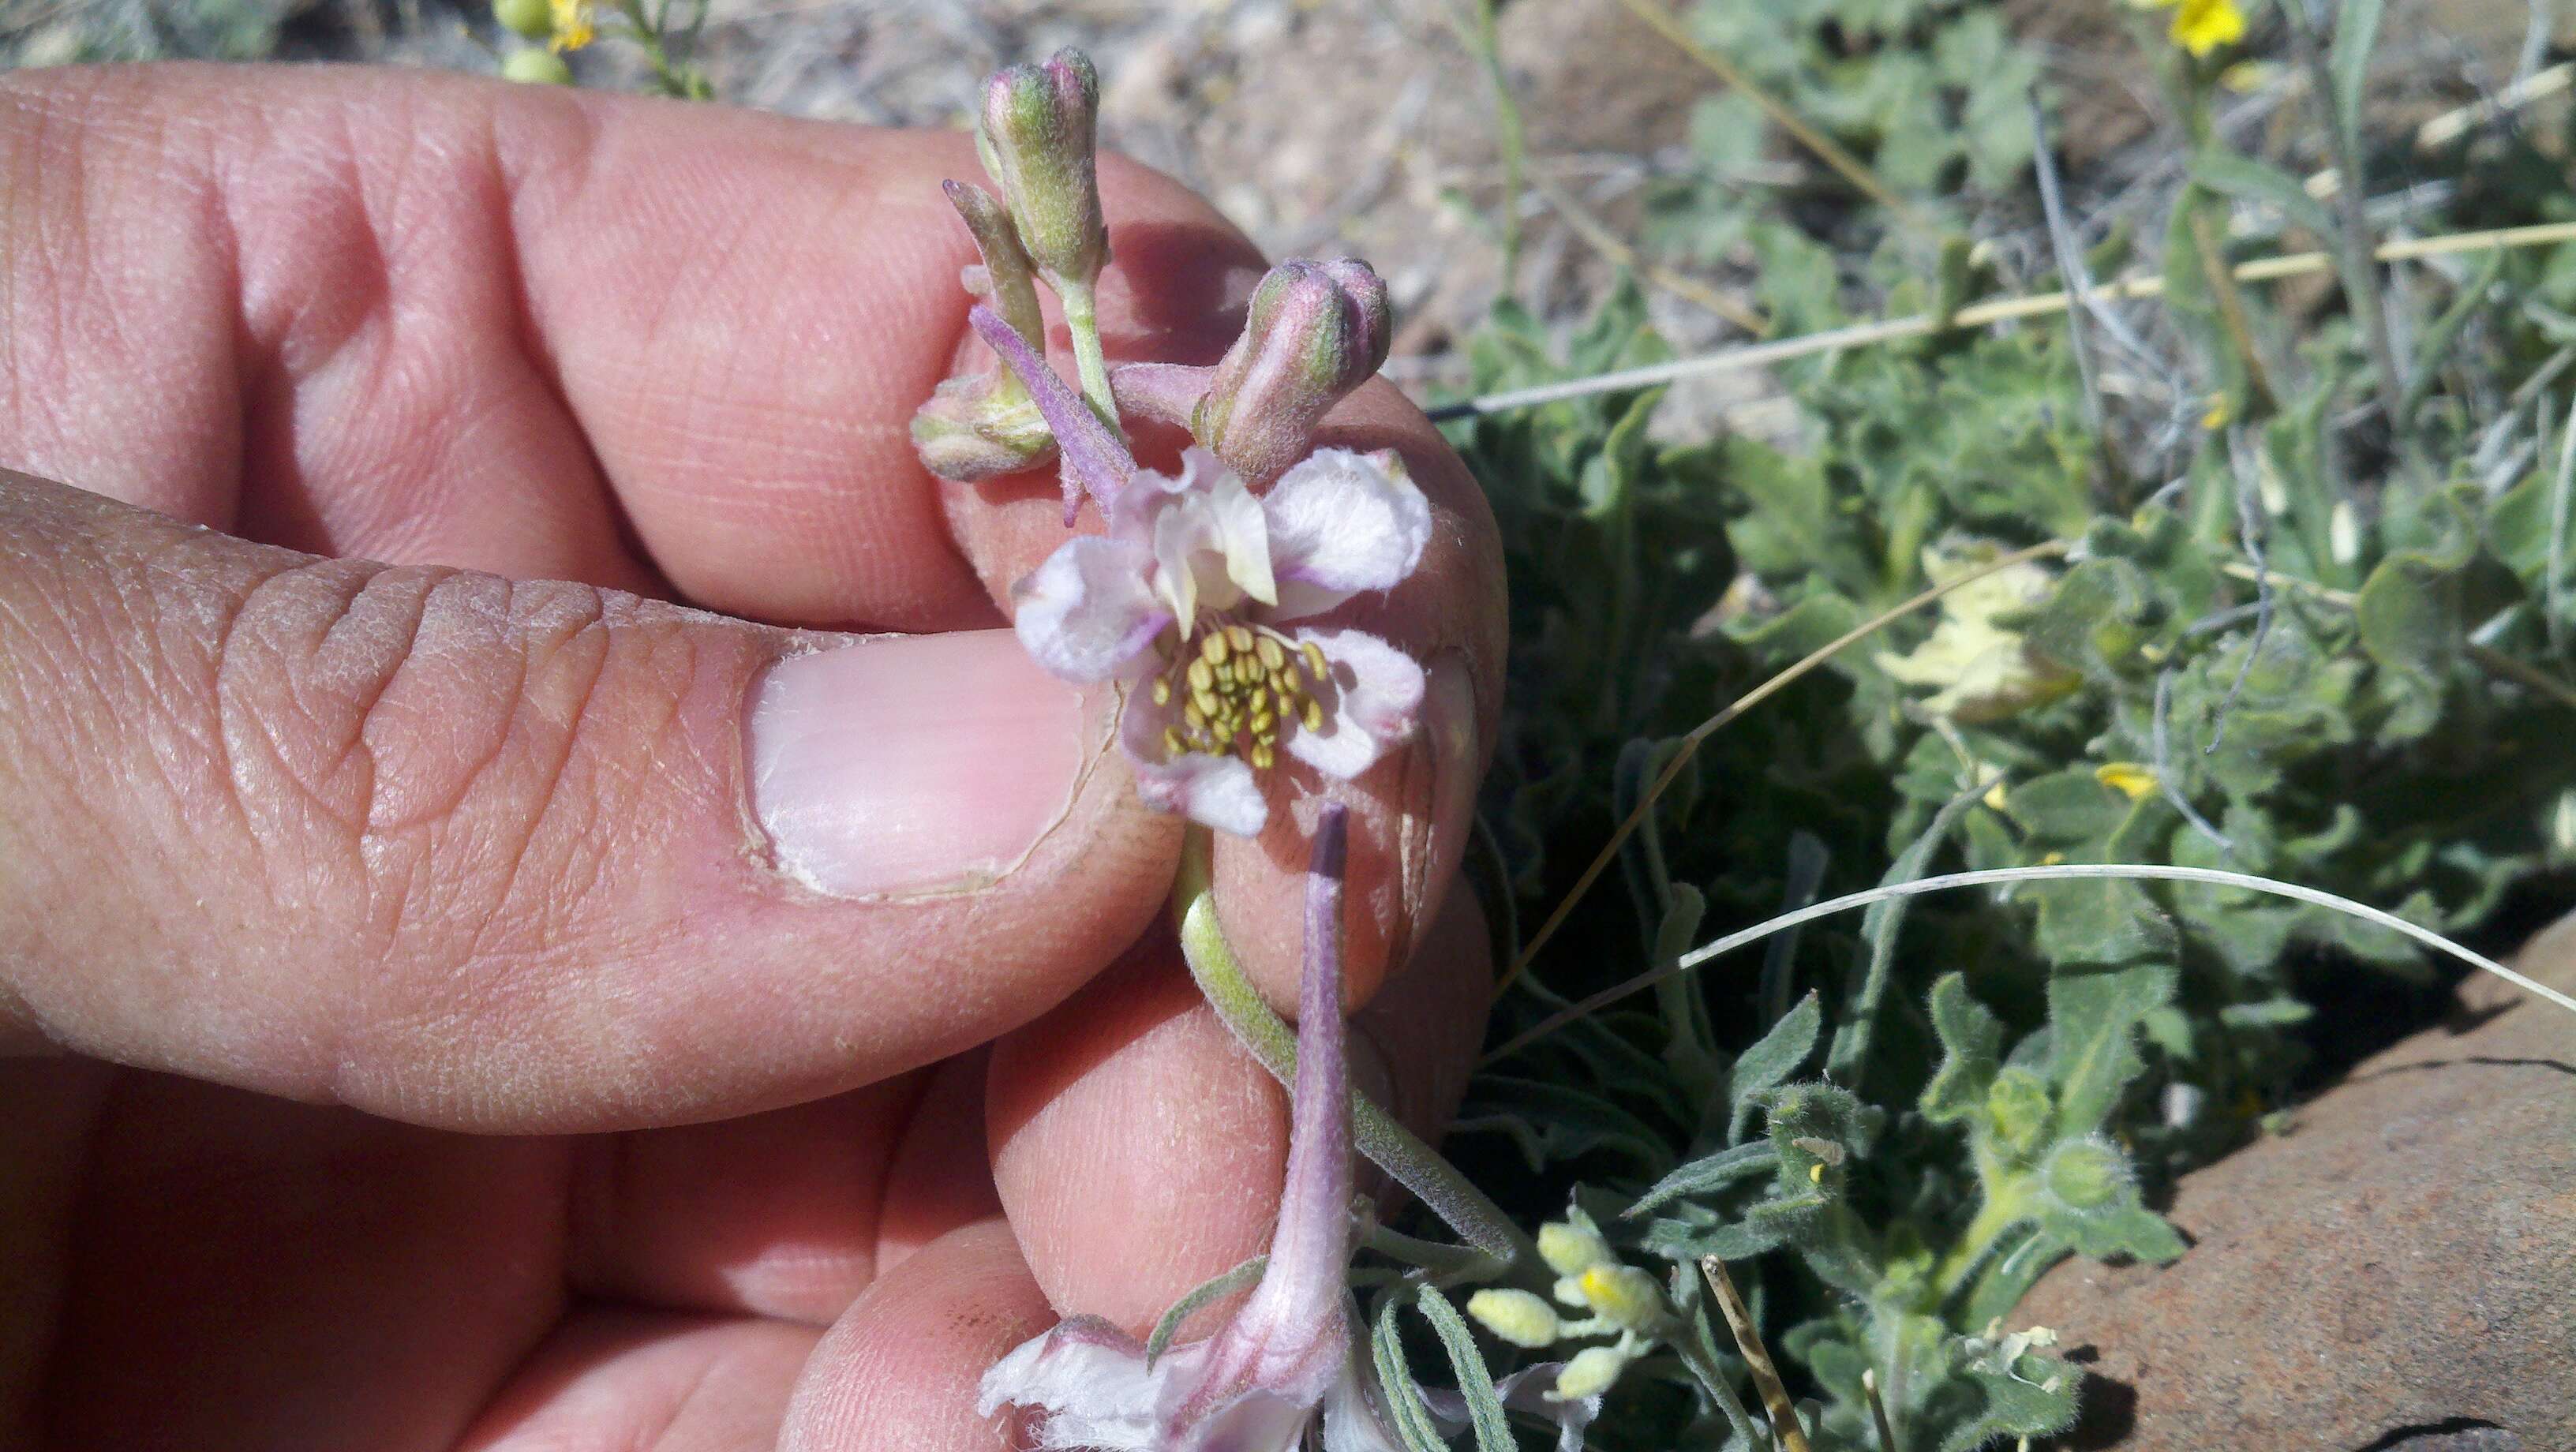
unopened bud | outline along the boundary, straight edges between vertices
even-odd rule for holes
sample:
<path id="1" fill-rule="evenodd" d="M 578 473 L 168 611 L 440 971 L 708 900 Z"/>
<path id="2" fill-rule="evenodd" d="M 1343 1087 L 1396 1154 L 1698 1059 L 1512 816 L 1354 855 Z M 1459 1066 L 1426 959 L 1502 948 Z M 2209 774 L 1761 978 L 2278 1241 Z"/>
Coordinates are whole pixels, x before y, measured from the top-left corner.
<path id="1" fill-rule="evenodd" d="M 1536 1349 L 1553 1343 L 1561 1337 L 1561 1320 L 1547 1302 L 1530 1291 L 1491 1287 L 1474 1293 L 1467 1305 L 1467 1313 L 1500 1340 L 1519 1347 Z"/>
<path id="2" fill-rule="evenodd" d="M 1546 1394 L 1549 1399 L 1560 1401 L 1580 1400 L 1604 1393 L 1613 1385 L 1629 1359 L 1613 1346 L 1595 1346 L 1583 1350 L 1568 1361 L 1559 1373 L 1555 1387 Z"/>
<path id="3" fill-rule="evenodd" d="M 1035 467 L 1055 457 L 1056 441 L 1032 398 L 1005 374 L 982 374 L 945 379 L 912 418 L 910 432 L 917 454 L 932 475 L 957 482 L 974 482 Z"/>
<path id="4" fill-rule="evenodd" d="M 511 51 L 502 61 L 501 74 L 506 80 L 528 84 L 571 85 L 574 79 L 568 64 L 554 50 L 542 47 L 529 47 Z"/>
<path id="5" fill-rule="evenodd" d="M 1667 1320 L 1667 1308 L 1656 1278 L 1641 1269 L 1607 1262 L 1583 1271 L 1580 1282 L 1585 1301 L 1597 1314 L 1625 1330 L 1651 1334 Z"/>
<path id="6" fill-rule="evenodd" d="M 1543 1260 L 1561 1276 L 1577 1276 L 1594 1266 L 1614 1259 L 1609 1247 L 1597 1232 L 1565 1222 L 1550 1222 L 1542 1225 L 1537 1236 L 1537 1247 Z"/>
<path id="7" fill-rule="evenodd" d="M 1250 482 L 1275 478 L 1307 453 L 1314 430 L 1331 407 L 1376 372 L 1386 358 L 1391 338 L 1391 313 L 1385 285 L 1363 261 L 1344 259 L 1329 262 L 1289 261 L 1271 269 L 1252 296 L 1245 330 L 1222 359 L 1192 427 L 1196 436 Z"/>
<path id="8" fill-rule="evenodd" d="M 1087 55 L 1067 47 L 1042 64 L 1012 66 L 994 74 L 985 84 L 977 134 L 978 150 L 988 171 L 1001 186 L 1025 250 L 1053 286 L 1089 286 L 1107 260 L 1108 247 L 1096 179 L 1097 73 Z"/>
<path id="9" fill-rule="evenodd" d="M 2062 1145 L 2050 1155 L 2046 1168 L 2046 1181 L 2049 1191 L 2064 1204 L 2076 1210 L 2094 1210 L 2109 1205 L 2125 1191 L 2130 1181 L 2128 1161 L 2114 1146 L 2090 1140 L 2078 1140 Z"/>
<path id="10" fill-rule="evenodd" d="M 542 40 L 551 37 L 553 26 L 551 0 L 494 0 L 492 8 L 496 19 L 502 26 L 524 38 Z"/>
<path id="11" fill-rule="evenodd" d="M 966 282 L 968 292 L 989 298 L 997 314 L 1034 347 L 1043 347 L 1044 325 L 1031 261 L 1012 225 L 1007 208 L 983 188 L 952 180 L 943 183 L 944 190 L 971 232 L 983 261 L 980 269 L 970 269 Z M 1005 393 L 1021 392 L 1016 379 L 1006 370 L 999 376 L 1009 381 Z"/>
<path id="12" fill-rule="evenodd" d="M 2037 1075 L 2017 1067 L 2007 1067 L 1998 1074 L 1989 1089 L 1987 1108 L 1997 1136 L 2012 1154 L 2026 1159 L 2034 1154 L 2044 1141 L 2054 1106 L 2047 1086 Z"/>

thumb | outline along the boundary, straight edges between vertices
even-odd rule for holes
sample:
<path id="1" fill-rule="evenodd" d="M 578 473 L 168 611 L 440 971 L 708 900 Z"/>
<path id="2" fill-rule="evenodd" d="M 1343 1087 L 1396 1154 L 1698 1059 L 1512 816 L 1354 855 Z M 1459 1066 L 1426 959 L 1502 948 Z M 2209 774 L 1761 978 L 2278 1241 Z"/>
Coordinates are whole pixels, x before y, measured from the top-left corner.
<path id="1" fill-rule="evenodd" d="M 0 1048 L 68 1050 L 441 1126 L 508 1131 L 596 1129 L 714 1117 L 830 1093 L 951 1054 L 1040 1014 L 1132 941 L 1158 909 L 1173 872 L 1177 827 L 1142 811 L 1108 741 L 1109 710 L 1031 667 L 1006 631 L 867 640 L 779 631 L 581 586 L 314 558 L 238 540 L 0 470 Z"/>

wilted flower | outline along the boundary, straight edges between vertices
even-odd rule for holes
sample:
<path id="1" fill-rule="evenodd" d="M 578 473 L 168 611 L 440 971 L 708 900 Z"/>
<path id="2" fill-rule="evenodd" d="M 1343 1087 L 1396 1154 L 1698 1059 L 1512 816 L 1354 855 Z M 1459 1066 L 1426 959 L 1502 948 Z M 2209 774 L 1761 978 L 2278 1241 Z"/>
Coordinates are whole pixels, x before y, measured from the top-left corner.
<path id="1" fill-rule="evenodd" d="M 975 310 L 976 327 L 1019 373 L 1063 444 L 1069 514 L 1079 479 L 1108 515 L 1108 534 L 1070 539 L 1015 588 L 1017 631 L 1036 661 L 1073 682 L 1123 681 L 1131 686 L 1119 735 L 1147 803 L 1239 835 L 1260 832 L 1269 810 L 1258 779 L 1285 752 L 1330 777 L 1353 778 L 1411 735 L 1425 686 L 1420 665 L 1375 634 L 1301 624 L 1363 592 L 1388 590 L 1412 574 L 1430 538 L 1430 507 L 1391 452 L 1317 451 L 1257 498 L 1235 472 L 1203 448 L 1187 451 L 1177 477 L 1139 469 L 1035 353 L 988 309 Z"/>
<path id="2" fill-rule="evenodd" d="M 2041 602 L 2053 584 L 2050 575 L 2037 564 L 2023 561 L 1961 586 L 1941 598 L 1941 619 L 1928 638 L 1905 656 L 1882 652 L 1875 659 L 1880 668 L 1903 684 L 1941 688 L 1923 703 L 1925 711 L 1965 724 L 1994 721 L 2065 696 L 2081 682 L 2078 675 L 2036 649 L 2019 633 L 1996 624 L 1997 616 Z M 1923 559 L 1927 575 L 1939 585 L 1981 567 L 1993 556 L 1990 548 L 1950 554 L 1927 550 Z"/>

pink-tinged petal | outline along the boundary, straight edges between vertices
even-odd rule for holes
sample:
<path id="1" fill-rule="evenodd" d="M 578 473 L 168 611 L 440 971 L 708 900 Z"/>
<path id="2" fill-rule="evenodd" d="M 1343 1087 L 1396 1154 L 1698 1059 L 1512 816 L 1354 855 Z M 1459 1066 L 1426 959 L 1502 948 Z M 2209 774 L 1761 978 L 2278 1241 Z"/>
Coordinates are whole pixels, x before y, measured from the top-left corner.
<path id="1" fill-rule="evenodd" d="M 1149 553 L 1131 542 L 1087 536 L 1065 542 L 1013 589 L 1016 633 L 1033 658 L 1050 673 L 1078 683 L 1105 680 L 1127 675 L 1171 617 L 1147 582 L 1152 563 Z"/>
<path id="2" fill-rule="evenodd" d="M 1342 630 L 1296 632 L 1299 643 L 1313 642 L 1326 657 L 1327 678 L 1312 689 L 1323 715 L 1321 729 L 1307 729 L 1302 722 L 1286 734 L 1283 745 L 1291 754 L 1327 776 L 1345 779 L 1356 777 L 1387 751 L 1411 737 L 1424 696 L 1425 676 L 1421 666 L 1409 656 L 1367 631 Z"/>
<path id="3" fill-rule="evenodd" d="M 1324 1452 L 1407 1452 L 1402 1443 L 1389 1429 L 1388 1417 L 1373 1370 L 1367 1369 L 1368 1358 L 1366 1352 L 1354 1344 L 1341 1377 L 1322 1402 L 1322 1437 Z"/>
<path id="4" fill-rule="evenodd" d="M 1432 526 L 1428 500 L 1390 454 L 1366 455 L 1343 449 L 1319 450 L 1288 471 L 1264 499 L 1272 566 L 1281 583 L 1274 620 L 1295 619 L 1329 609 L 1359 592 L 1389 589 L 1414 572 L 1428 543 Z"/>
<path id="5" fill-rule="evenodd" d="M 1268 605 L 1276 604 L 1277 590 L 1273 574 L 1273 556 L 1264 504 L 1250 492 L 1241 479 L 1210 455 L 1208 461 L 1220 473 L 1210 482 L 1209 511 L 1223 571 L 1237 595 Z"/>
<path id="6" fill-rule="evenodd" d="M 1057 442 L 1063 460 L 1064 522 L 1069 528 L 1074 522 L 1082 490 L 1087 490 L 1108 510 L 1137 468 L 1131 454 L 1095 412 L 1049 366 L 1042 355 L 992 308 L 979 304 L 969 311 L 970 324 L 1024 384 Z"/>
<path id="7" fill-rule="evenodd" d="M 1162 733 L 1179 719 L 1176 705 L 1157 709 L 1142 690 L 1132 690 L 1128 697 L 1120 724 L 1121 744 L 1131 763 L 1139 797 L 1151 809 L 1183 815 L 1213 829 L 1247 837 L 1257 835 L 1267 823 L 1268 804 L 1249 765 L 1237 757 L 1187 753 L 1165 760 Z"/>
<path id="8" fill-rule="evenodd" d="M 1101 1449 L 1105 1452 L 1147 1452 L 1158 1447 L 1159 1411 L 1174 1378 L 1192 1375 L 1202 1355 L 1198 1346 L 1176 1348 L 1148 1370 L 1142 1344 L 1099 1317 L 1078 1316 L 1019 1346 L 987 1371 L 978 1389 L 977 1414 L 989 1417 L 1007 1404 L 1039 1413 L 1035 1443 L 1041 1449 Z"/>

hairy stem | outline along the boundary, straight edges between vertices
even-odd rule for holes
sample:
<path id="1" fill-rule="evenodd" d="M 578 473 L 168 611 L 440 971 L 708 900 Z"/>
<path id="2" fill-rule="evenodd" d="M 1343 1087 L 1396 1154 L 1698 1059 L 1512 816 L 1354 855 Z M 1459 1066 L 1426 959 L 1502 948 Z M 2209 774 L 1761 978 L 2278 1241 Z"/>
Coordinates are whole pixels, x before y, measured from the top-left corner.
<path id="1" fill-rule="evenodd" d="M 1062 303 L 1076 363 L 1081 395 L 1116 438 L 1124 440 L 1096 320 L 1095 292 L 1092 285 L 1057 281 L 1053 283 Z"/>

